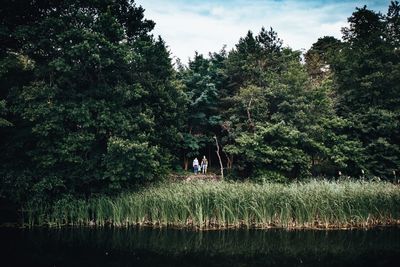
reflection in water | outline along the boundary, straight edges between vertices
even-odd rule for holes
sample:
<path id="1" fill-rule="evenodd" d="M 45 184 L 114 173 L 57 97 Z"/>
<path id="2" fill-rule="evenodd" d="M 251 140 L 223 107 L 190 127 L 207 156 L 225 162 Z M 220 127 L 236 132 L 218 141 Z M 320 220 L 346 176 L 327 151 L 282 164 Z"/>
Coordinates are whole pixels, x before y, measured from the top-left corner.
<path id="1" fill-rule="evenodd" d="M 400 261 L 400 229 L 335 231 L 236 230 L 196 232 L 186 230 L 148 229 L 90 229 L 86 228 L 52 229 L 42 229 L 26 230 L 3 228 L 0 233 L 6 247 L 1 250 L 2 258 L 8 261 L 9 266 L 30 266 L 34 265 L 47 266 L 319 266 L 394 266 Z"/>

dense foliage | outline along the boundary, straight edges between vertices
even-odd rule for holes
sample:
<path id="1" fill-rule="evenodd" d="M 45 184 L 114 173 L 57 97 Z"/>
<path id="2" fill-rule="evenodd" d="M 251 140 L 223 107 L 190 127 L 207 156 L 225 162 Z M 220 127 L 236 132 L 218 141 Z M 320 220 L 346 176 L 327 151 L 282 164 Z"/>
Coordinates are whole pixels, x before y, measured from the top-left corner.
<path id="1" fill-rule="evenodd" d="M 215 87 L 217 99 L 202 103 L 201 109 L 211 108 L 220 128 L 202 127 L 213 131 L 203 131 L 202 136 L 216 135 L 221 139 L 226 163 L 225 169 L 236 177 L 251 177 L 257 179 L 285 180 L 313 175 L 335 176 L 344 174 L 362 178 L 369 177 L 391 180 L 398 176 L 400 165 L 400 114 L 399 61 L 400 45 L 399 41 L 400 5 L 395 1 L 390 4 L 387 15 L 380 14 L 366 8 L 357 8 L 349 19 L 349 27 L 343 29 L 343 42 L 328 36 L 319 39 L 304 55 L 305 63 L 300 52 L 283 46 L 275 30 L 262 28 L 258 36 L 249 31 L 245 37 L 241 38 L 234 49 L 211 54 L 207 60 L 197 53 L 186 69 L 180 71 L 185 77 L 184 81 L 194 79 L 206 81 L 207 87 L 202 85 L 204 96 L 212 97 L 205 88 Z M 198 90 L 199 82 L 194 86 L 187 83 L 187 95 Z M 198 140 L 196 153 L 202 147 Z M 206 66 L 199 72 L 197 65 Z M 196 108 L 191 115 L 201 110 Z"/>
<path id="2" fill-rule="evenodd" d="M 219 167 L 215 151 L 215 140 L 219 141 L 224 170 L 233 177 L 280 181 L 299 179 L 313 175 L 333 176 L 342 174 L 357 177 L 377 177 L 388 180 L 395 179 L 400 168 L 400 4 L 396 1 L 391 3 L 386 15 L 358 7 L 348 20 L 349 26 L 343 29 L 343 41 L 327 36 L 320 39 L 304 54 L 283 45 L 275 30 L 262 28 L 257 35 L 249 31 L 231 51 L 223 49 L 206 57 L 196 53 L 187 66 L 178 63 L 174 69 L 166 43 L 150 34 L 155 22 L 144 18 L 144 9 L 127 0 L 25 1 L 5 1 L 0 9 L 0 164 L 0 196 L 20 204 L 32 199 L 37 202 L 55 200 L 64 195 L 88 197 L 94 194 L 111 194 L 159 180 L 173 169 L 182 168 L 189 169 L 192 158 L 207 155 L 211 167 Z"/>
<path id="3" fill-rule="evenodd" d="M 155 40 L 149 33 L 154 26 L 153 22 L 143 18 L 143 9 L 127 1 L 11 1 L 2 4 L 1 15 L 1 82 L 2 111 L 8 108 L 8 116 L 1 120 L 1 170 L 3 194 L 11 193 L 16 200 L 22 201 L 31 196 L 51 197 L 60 193 L 87 194 L 95 192 L 110 192 L 150 181 L 165 173 L 176 153 L 174 143 L 178 142 L 181 114 L 179 106 L 185 95 L 174 86 L 174 73 L 166 46 L 161 38 Z"/>

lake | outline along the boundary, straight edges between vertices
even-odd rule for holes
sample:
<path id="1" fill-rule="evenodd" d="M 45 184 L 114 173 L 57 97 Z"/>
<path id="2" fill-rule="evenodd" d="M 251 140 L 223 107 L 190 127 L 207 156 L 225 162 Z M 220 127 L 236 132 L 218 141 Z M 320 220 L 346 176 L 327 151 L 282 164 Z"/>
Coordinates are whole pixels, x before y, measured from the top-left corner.
<path id="1" fill-rule="evenodd" d="M 1 266 L 147 266 L 311 266 L 396 266 L 400 261 L 400 228 L 387 228 L 368 230 L 332 230 L 328 231 L 316 230 L 246 230 L 198 231 L 167 229 L 135 228 L 114 229 L 76 228 L 49 229 L 45 228 L 26 229 L 9 228 L 0 228 L 1 242 Z"/>

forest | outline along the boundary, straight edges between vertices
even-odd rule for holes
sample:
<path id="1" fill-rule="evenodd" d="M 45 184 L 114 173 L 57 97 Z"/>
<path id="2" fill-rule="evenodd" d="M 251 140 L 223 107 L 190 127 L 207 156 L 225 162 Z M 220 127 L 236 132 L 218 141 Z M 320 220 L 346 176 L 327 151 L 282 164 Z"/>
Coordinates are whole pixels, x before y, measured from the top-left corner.
<path id="1" fill-rule="evenodd" d="M 187 64 L 173 60 L 167 44 L 161 37 L 151 34 L 156 22 L 146 18 L 145 8 L 129 0 L 6 1 L 0 7 L 0 201 L 20 206 L 30 202 L 50 203 L 66 197 L 86 199 L 92 196 L 110 196 L 148 186 L 167 179 L 171 173 L 190 171 L 193 158 L 207 156 L 211 167 L 220 172 L 220 166 L 216 151 L 218 146 L 226 180 L 287 183 L 318 177 L 330 179 L 346 176 L 356 179 L 394 181 L 398 179 L 400 168 L 400 3 L 392 0 L 385 15 L 365 7 L 357 7 L 348 19 L 348 27 L 342 28 L 342 40 L 329 36 L 321 36 L 308 51 L 298 51 L 284 45 L 277 32 L 267 25 L 256 32 L 248 31 L 231 50 L 221 45 L 221 50 L 204 55 L 195 52 Z"/>

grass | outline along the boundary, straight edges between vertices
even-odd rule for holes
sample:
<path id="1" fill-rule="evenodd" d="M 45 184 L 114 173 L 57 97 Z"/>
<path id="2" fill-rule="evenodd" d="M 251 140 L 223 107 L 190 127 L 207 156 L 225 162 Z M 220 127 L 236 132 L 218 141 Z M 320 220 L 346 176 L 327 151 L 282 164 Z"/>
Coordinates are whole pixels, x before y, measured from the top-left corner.
<path id="1" fill-rule="evenodd" d="M 382 182 L 343 181 L 339 182 L 315 180 L 303 183 L 279 184 L 269 183 L 263 184 L 208 181 L 179 182 L 160 184 L 137 192 L 125 193 L 117 197 L 99 197 L 86 200 L 60 200 L 51 207 L 37 207 L 33 205 L 24 209 L 30 226 L 47 224 L 51 226 L 74 225 L 81 225 L 127 227 L 133 225 L 140 225 L 186 227 L 201 229 L 213 229 L 247 227 L 267 228 L 272 227 L 299 228 L 343 228 L 398 224 L 400 219 L 400 188 L 393 184 Z"/>

